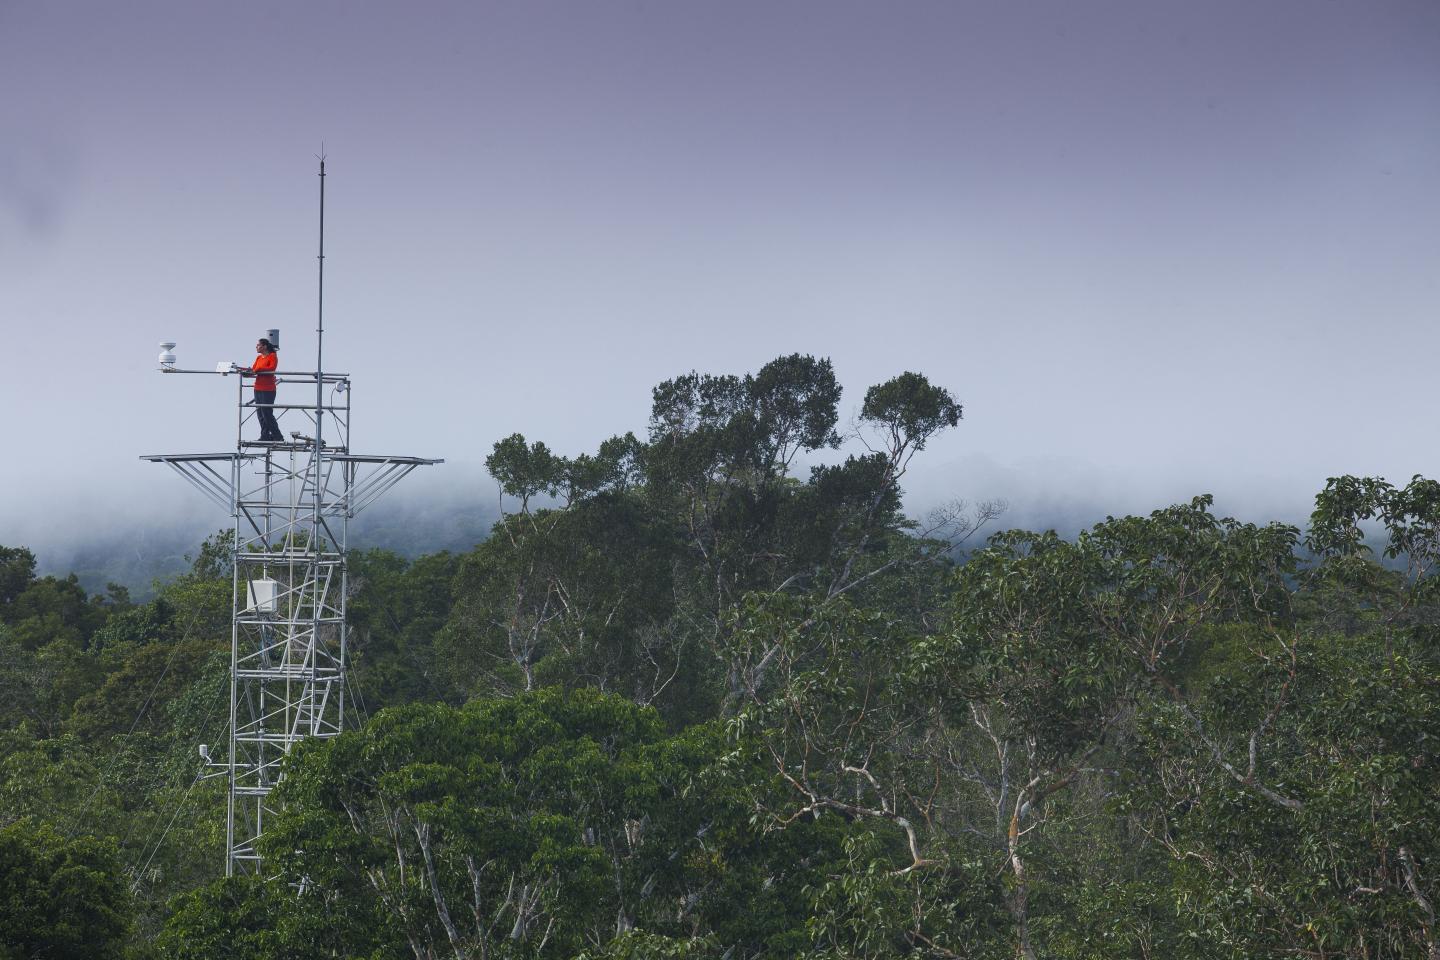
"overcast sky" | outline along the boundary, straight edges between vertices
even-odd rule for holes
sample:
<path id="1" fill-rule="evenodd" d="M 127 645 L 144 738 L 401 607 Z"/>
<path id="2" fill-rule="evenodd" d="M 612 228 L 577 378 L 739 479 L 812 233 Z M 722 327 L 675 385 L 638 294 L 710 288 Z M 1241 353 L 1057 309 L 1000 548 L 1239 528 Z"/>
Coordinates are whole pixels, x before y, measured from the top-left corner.
<path id="1" fill-rule="evenodd" d="M 517 430 L 570 454 L 646 422 L 651 386 L 684 370 L 742 373 L 795 350 L 832 357 L 853 413 L 867 386 L 910 368 L 951 388 L 967 407 L 963 426 L 931 446 L 909 480 L 915 509 L 948 495 L 1009 497 L 1020 521 L 1050 510 L 1138 511 L 1209 490 L 1237 513 L 1300 513 L 1329 474 L 1440 475 L 1434 388 L 1440 274 L 1440 5 L 1431 0 L 1109 0 L 893 2 L 476 2 L 451 4 L 0 2 L 0 315 L 8 338 L 1 390 L 9 465 L 0 478 L 0 543 L 32 542 L 54 532 L 56 513 L 84 519 L 213 509 L 164 468 L 138 462 L 140 453 L 223 450 L 233 444 L 235 380 L 156 374 L 157 342 L 174 338 L 182 367 L 249 360 L 264 328 L 282 328 L 282 367 L 314 364 L 317 152 L 328 151 L 326 367 L 355 375 L 356 450 L 446 457 L 466 484 L 495 439 Z"/>

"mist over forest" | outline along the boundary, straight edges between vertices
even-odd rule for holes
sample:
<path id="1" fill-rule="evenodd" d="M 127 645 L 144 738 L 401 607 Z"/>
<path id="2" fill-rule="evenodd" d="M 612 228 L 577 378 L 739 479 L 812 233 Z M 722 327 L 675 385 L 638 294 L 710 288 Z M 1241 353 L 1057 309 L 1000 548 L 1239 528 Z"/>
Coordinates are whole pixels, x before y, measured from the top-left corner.
<path id="1" fill-rule="evenodd" d="M 74 573 L 87 592 L 101 593 L 109 582 L 123 585 L 136 599 L 150 599 L 157 581 L 167 581 L 188 571 L 201 541 L 230 525 L 229 517 L 186 487 L 181 479 L 157 466 L 153 480 L 155 495 L 187 501 L 181 516 L 143 508 L 117 512 L 111 521 L 39 531 L 25 540 L 37 557 L 37 571 L 42 575 L 66 576 Z M 411 560 L 426 553 L 467 551 L 486 538 L 500 511 L 496 487 L 478 468 L 455 471 L 467 474 L 468 483 L 441 484 L 419 494 L 397 492 L 373 510 L 355 519 L 350 526 L 350 544 L 357 549 L 384 549 Z"/>
<path id="2" fill-rule="evenodd" d="M 939 464 L 917 463 L 902 492 L 907 515 L 920 519 L 959 500 L 1004 499 L 1006 507 L 1000 526 L 1055 531 L 1068 538 L 1107 516 L 1145 512 L 1201 494 L 1215 494 L 1217 512 L 1245 520 L 1302 523 L 1312 508 L 1313 489 L 1291 489 L 1259 477 L 1226 478 L 1197 487 L 1180 477 L 1142 484 L 1081 461 L 1042 461 L 1006 466 L 979 455 Z M 37 522 L 20 516 L 13 503 L 6 507 L 8 540 L 26 543 L 35 554 L 40 575 L 76 576 L 88 593 L 101 593 L 109 582 L 125 586 L 136 599 L 149 599 L 156 580 L 167 580 L 187 571 L 199 543 L 227 525 L 229 519 L 168 471 L 153 466 L 147 483 L 104 514 L 76 521 L 68 517 L 65 503 L 42 492 L 25 493 L 24 500 L 58 522 Z M 506 498 L 480 461 L 448 460 L 445 465 L 402 486 L 350 525 L 350 543 L 356 549 L 384 549 L 411 560 L 425 553 L 465 552 L 488 536 Z M 800 457 L 796 466 L 807 470 L 810 462 Z M 1316 490 L 1326 478 L 1316 477 Z"/>

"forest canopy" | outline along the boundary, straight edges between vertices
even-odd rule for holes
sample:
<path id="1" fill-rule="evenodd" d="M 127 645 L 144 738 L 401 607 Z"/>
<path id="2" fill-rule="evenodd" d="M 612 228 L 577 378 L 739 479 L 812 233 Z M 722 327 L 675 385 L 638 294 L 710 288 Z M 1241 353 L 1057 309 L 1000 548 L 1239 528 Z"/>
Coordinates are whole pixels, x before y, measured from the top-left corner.
<path id="1" fill-rule="evenodd" d="M 570 457 L 517 433 L 496 442 L 486 463 L 508 505 L 488 537 L 469 551 L 404 558 L 378 549 L 349 556 L 352 704 L 345 734 L 303 744 L 285 762 L 277 817 L 262 838 L 266 877 L 223 878 L 225 784 L 203 776 L 195 745 L 224 743 L 232 589 L 225 532 L 197 546 L 191 569 L 137 604 L 122 587 L 88 596 L 75 578 L 40 577 L 25 546 L 0 546 L 0 956 L 176 958 L 1009 958 L 1437 957 L 1440 764 L 1440 482 L 1340 476 L 1325 483 L 1306 528 L 1218 516 L 1208 495 L 1139 516 L 1105 517 L 1075 536 L 1003 528 L 1004 503 L 956 504 L 921 522 L 901 509 L 905 473 L 936 435 L 961 427 L 963 406 L 949 389 L 911 371 L 868 389 L 853 423 L 841 423 L 841 387 L 828 360 L 793 354 L 746 375 L 682 374 L 655 387 L 648 425 Z"/>

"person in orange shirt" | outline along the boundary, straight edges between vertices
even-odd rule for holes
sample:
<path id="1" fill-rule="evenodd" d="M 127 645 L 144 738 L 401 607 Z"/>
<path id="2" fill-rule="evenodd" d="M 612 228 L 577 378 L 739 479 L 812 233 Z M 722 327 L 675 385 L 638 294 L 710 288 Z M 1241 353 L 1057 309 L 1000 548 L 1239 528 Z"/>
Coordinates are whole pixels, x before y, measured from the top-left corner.
<path id="1" fill-rule="evenodd" d="M 278 364 L 278 354 L 268 339 L 262 338 L 257 341 L 258 356 L 252 365 L 239 371 L 244 375 L 254 375 L 254 403 L 261 428 L 260 442 L 283 442 L 284 438 L 279 428 L 272 408 L 276 394 L 276 380 L 274 374 Z"/>

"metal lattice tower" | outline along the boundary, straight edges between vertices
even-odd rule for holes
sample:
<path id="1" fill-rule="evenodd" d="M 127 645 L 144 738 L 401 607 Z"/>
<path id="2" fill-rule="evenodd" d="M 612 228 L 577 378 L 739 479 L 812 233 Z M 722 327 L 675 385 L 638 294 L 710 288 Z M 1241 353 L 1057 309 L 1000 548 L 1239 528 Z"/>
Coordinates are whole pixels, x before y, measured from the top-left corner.
<path id="1" fill-rule="evenodd" d="M 170 465 L 197 489 L 228 511 L 233 520 L 233 592 L 228 755 L 222 759 L 201 751 L 216 776 L 228 776 L 226 875 L 260 870 L 257 843 L 275 809 L 269 798 L 280 777 L 280 762 L 305 738 L 338 736 L 345 724 L 348 625 L 346 621 L 348 522 L 417 467 L 444 462 L 438 459 L 354 454 L 350 450 L 350 376 L 323 372 L 320 347 L 323 342 L 324 163 L 321 159 L 320 305 L 315 372 L 275 371 L 282 392 L 298 397 L 313 392 L 314 402 L 277 403 L 272 408 L 289 440 L 263 443 L 245 440 L 246 431 L 258 431 L 257 407 L 246 399 L 246 381 L 240 377 L 234 452 L 149 455 L 142 459 Z M 163 372 L 226 375 L 227 371 L 179 370 L 161 356 Z"/>

